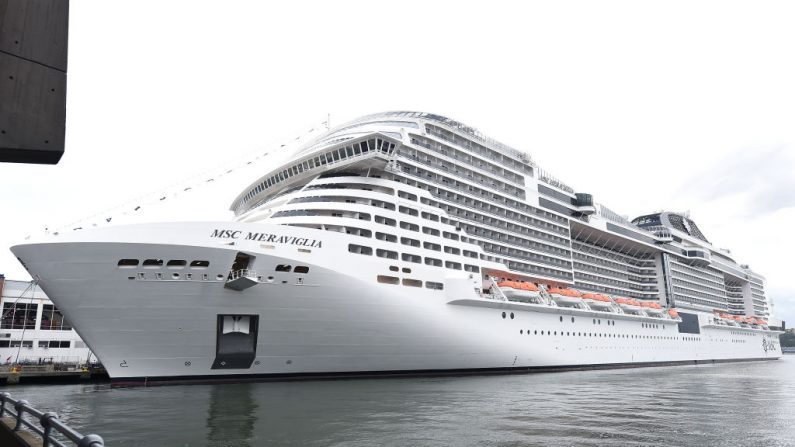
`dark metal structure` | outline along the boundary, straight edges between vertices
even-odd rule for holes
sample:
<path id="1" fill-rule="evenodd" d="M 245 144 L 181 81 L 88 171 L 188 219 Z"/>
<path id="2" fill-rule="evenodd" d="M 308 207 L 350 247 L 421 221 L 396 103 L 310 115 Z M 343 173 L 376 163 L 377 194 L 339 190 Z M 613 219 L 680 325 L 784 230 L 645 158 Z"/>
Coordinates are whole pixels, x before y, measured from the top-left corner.
<path id="1" fill-rule="evenodd" d="M 68 18 L 69 0 L 0 0 L 0 162 L 57 164 L 63 154 L 65 131 Z"/>

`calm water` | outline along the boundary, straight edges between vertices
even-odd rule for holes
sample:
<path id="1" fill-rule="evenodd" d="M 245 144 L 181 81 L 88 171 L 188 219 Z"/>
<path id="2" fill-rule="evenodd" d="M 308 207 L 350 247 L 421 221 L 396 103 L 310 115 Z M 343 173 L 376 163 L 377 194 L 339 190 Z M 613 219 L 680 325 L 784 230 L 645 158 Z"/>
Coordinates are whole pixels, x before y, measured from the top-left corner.
<path id="1" fill-rule="evenodd" d="M 608 446 L 727 446 L 738 445 L 795 446 L 795 355 L 776 362 L 749 363 L 500 376 L 322 381 L 113 389 L 107 386 L 83 385 L 21 386 L 7 388 L 15 397 L 24 398 L 42 410 L 54 410 L 84 433 L 94 432 L 103 436 L 109 446 L 249 446 L 272 445 L 299 446 L 463 446 L 558 446 L 581 445 Z"/>

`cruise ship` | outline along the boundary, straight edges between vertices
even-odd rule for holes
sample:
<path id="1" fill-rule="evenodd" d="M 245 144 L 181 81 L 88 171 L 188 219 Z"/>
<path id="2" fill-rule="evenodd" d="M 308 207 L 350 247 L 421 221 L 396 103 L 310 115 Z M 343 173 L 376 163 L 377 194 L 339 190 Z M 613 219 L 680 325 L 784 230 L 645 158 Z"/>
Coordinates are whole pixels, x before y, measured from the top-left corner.
<path id="1" fill-rule="evenodd" d="M 439 115 L 417 112 L 389 112 L 366 116 L 330 130 L 302 146 L 242 191 L 230 204 L 236 218 L 226 222 L 157 223 L 100 227 L 52 235 L 11 249 L 119 384 L 281 378 L 547 371 L 779 359 L 782 322 L 773 319 L 763 277 L 735 260 L 728 251 L 714 247 L 686 213 L 658 212 L 628 220 L 545 172 L 525 153 L 487 137 L 472 127 Z"/>

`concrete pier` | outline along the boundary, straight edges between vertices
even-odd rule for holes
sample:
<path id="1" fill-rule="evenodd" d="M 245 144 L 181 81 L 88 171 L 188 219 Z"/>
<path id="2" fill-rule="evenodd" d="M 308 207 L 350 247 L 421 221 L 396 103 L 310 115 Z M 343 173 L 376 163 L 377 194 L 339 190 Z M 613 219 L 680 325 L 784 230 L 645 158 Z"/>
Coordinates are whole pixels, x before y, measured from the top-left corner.
<path id="1" fill-rule="evenodd" d="M 5 366 L 0 367 L 0 382 L 9 385 L 31 383 L 64 383 L 73 382 L 104 381 L 108 380 L 107 372 L 101 367 L 95 367 L 61 368 L 57 365 L 50 364 L 48 365 L 27 365 Z"/>

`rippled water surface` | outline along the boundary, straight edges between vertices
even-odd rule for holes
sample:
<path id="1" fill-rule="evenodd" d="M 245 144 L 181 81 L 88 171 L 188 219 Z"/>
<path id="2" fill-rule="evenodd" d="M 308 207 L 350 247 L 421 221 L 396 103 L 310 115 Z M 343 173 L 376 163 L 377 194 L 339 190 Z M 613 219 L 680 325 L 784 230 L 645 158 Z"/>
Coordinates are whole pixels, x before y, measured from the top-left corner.
<path id="1" fill-rule="evenodd" d="M 428 445 L 451 446 L 569 446 L 730 446 L 734 445 L 795 446 L 795 356 L 789 354 L 781 361 L 497 376 L 319 381 L 125 388 L 91 385 L 14 386 L 4 388 L 16 397 L 27 399 L 39 409 L 56 412 L 81 431 L 101 434 L 109 446 L 245 446 L 275 445 L 296 446 L 407 446 Z"/>

